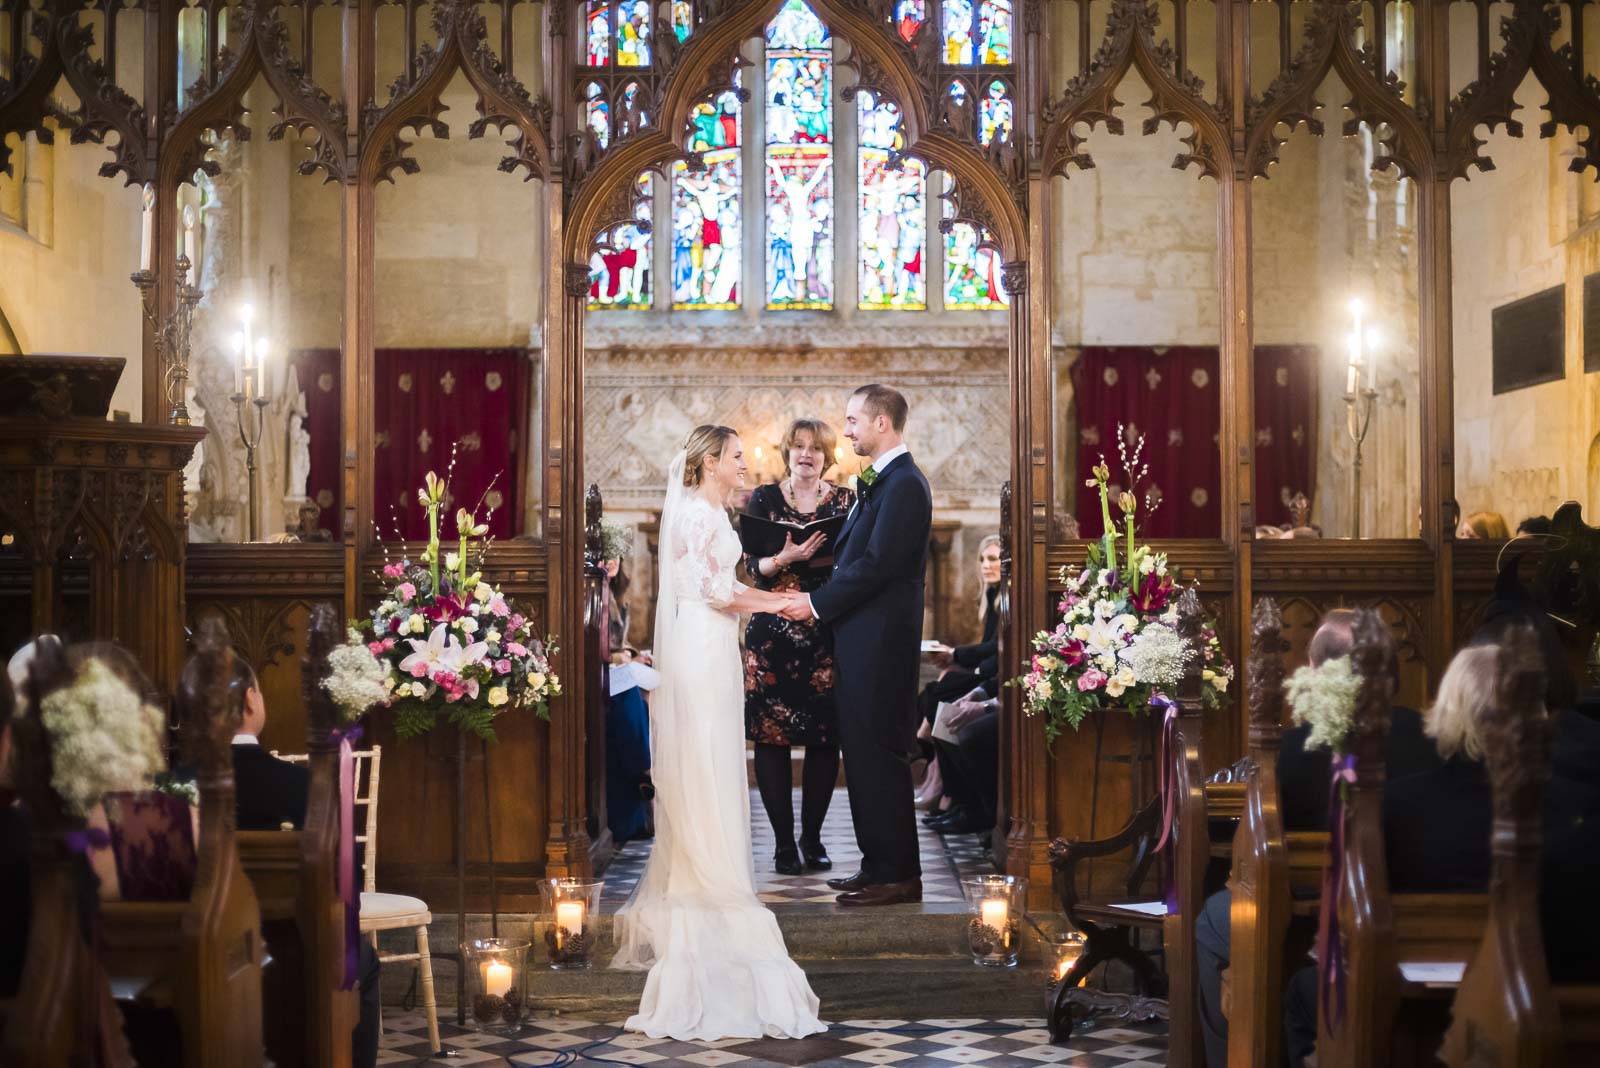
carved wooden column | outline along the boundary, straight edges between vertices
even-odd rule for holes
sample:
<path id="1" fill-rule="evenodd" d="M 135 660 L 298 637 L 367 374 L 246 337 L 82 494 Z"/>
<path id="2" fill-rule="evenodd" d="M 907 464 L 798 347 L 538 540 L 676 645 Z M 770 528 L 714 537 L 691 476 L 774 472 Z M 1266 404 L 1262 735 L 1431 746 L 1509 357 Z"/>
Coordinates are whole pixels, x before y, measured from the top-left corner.
<path id="1" fill-rule="evenodd" d="M 1005 678 L 1021 675 L 1028 659 L 1028 637 L 1046 627 L 1049 610 L 1046 557 L 1046 510 L 1048 503 L 1048 344 L 1035 343 L 1047 338 L 1042 303 L 1030 300 L 1029 262 L 1018 261 L 1004 264 L 1001 281 L 1010 299 L 1010 404 L 1013 422 L 1012 482 L 1006 520 L 1011 532 L 1008 624 L 1000 631 L 1000 677 Z M 1005 871 L 1030 879 L 1030 896 L 1038 903 L 1049 901 L 1049 778 L 1042 718 L 1024 716 L 1021 689 L 1010 687 L 1003 689 L 1001 757 L 1010 773 L 1005 789 L 1007 814 Z M 1042 182 L 1031 182 L 1031 199 L 1040 200 Z"/>
<path id="2" fill-rule="evenodd" d="M 1432 678 L 1438 678 L 1454 648 L 1454 534 L 1460 511 L 1454 495 L 1451 216 L 1450 185 L 1452 171 L 1435 151 L 1431 173 L 1416 176 L 1419 198 L 1418 226 L 1419 390 L 1421 398 L 1421 537 L 1433 552 L 1434 580 L 1428 647 L 1424 651 Z M 1442 2 L 1423 6 L 1418 77 L 1429 100 L 1450 100 L 1449 67 L 1450 5 Z M 1449 108 L 1434 107 L 1428 117 L 1434 146 L 1448 145 Z"/>
<path id="3" fill-rule="evenodd" d="M 176 307 L 175 277 L 177 256 L 175 239 L 177 234 L 176 183 L 161 182 L 157 162 L 169 103 L 175 110 L 177 98 L 178 20 L 181 4 L 149 4 L 145 6 L 143 64 L 144 75 L 143 96 L 149 171 L 139 180 L 156 184 L 153 212 L 153 270 L 157 273 L 156 304 L 159 317 L 163 319 Z M 141 422 L 165 424 L 168 414 L 165 388 L 166 364 L 157 349 L 155 329 L 146 317 L 141 317 L 142 337 Z"/>
<path id="4" fill-rule="evenodd" d="M 347 101 L 345 182 L 341 190 L 341 241 L 343 313 L 341 319 L 341 458 L 343 485 L 342 539 L 344 560 L 344 606 L 347 619 L 361 614 L 360 561 L 372 537 L 375 449 L 374 413 L 369 398 L 374 397 L 376 176 L 364 172 L 359 162 L 364 106 L 373 99 L 375 59 L 375 0 L 357 0 L 343 9 L 346 56 L 355 58 L 343 66 L 343 97 Z"/>
<path id="5" fill-rule="evenodd" d="M 1232 150 L 1232 166 L 1223 168 L 1218 178 L 1218 276 L 1221 413 L 1220 441 L 1222 481 L 1221 536 L 1232 551 L 1234 592 L 1231 622 L 1235 663 L 1243 663 L 1250 654 L 1254 512 L 1253 441 L 1253 331 L 1251 233 L 1252 177 L 1245 148 L 1251 36 L 1249 0 L 1229 0 L 1216 6 L 1219 92 L 1228 109 L 1227 124 Z M 1220 748 L 1228 755 L 1237 753 L 1249 716 L 1241 700 L 1236 719 L 1227 723 Z"/>

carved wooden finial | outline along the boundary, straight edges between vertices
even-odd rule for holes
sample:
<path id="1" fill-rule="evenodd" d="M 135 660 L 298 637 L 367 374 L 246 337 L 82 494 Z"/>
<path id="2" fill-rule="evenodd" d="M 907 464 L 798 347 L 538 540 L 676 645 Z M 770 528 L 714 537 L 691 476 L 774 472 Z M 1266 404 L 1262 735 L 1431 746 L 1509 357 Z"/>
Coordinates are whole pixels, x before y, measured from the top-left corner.
<path id="1" fill-rule="evenodd" d="M 1003 584 L 1009 580 L 1012 570 L 1012 551 L 1013 535 L 1011 514 L 1012 492 L 1011 480 L 1007 480 L 1002 484 L 1000 498 L 1000 521 L 999 532 L 1001 556 L 1001 571 Z"/>
<path id="2" fill-rule="evenodd" d="M 1508 853 L 1538 855 L 1540 845 L 1542 789 L 1548 780 L 1552 722 L 1543 705 L 1545 675 L 1537 632 L 1527 623 L 1510 628 L 1500 644 L 1493 695 L 1485 711 L 1481 727 L 1488 773 L 1493 787 L 1495 822 L 1514 833 L 1493 835 L 1496 853 L 1504 846 Z"/>
<path id="3" fill-rule="evenodd" d="M 1379 613 L 1373 609 L 1362 609 L 1357 612 L 1353 625 L 1352 667 L 1362 678 L 1355 715 L 1355 735 L 1358 741 L 1377 739 L 1377 753 L 1381 754 L 1383 740 L 1387 737 L 1395 687 L 1392 668 L 1396 656 L 1393 635 Z"/>
<path id="4" fill-rule="evenodd" d="M 1284 656 L 1290 647 L 1283 637 L 1281 611 L 1273 598 L 1262 598 L 1256 602 L 1252 617 L 1252 645 L 1248 663 L 1248 698 L 1250 714 L 1250 748 L 1254 750 L 1275 749 L 1281 732 L 1284 698 Z"/>
<path id="5" fill-rule="evenodd" d="M 1179 688 L 1179 697 L 1186 711 L 1195 712 L 1199 711 L 1204 657 L 1202 632 L 1204 624 L 1203 610 L 1197 593 L 1193 587 L 1184 588 L 1177 601 L 1177 622 L 1176 631 L 1192 654 L 1188 661 Z"/>
<path id="6" fill-rule="evenodd" d="M 603 530 L 602 526 L 603 510 L 603 501 L 598 485 L 591 482 L 585 494 L 585 563 L 592 568 L 602 566 L 604 562 Z"/>
<path id="7" fill-rule="evenodd" d="M 340 616 L 332 604 L 320 603 L 312 609 L 308 626 L 306 647 L 302 662 L 302 695 L 308 718 L 308 748 L 313 749 L 332 745 L 329 735 L 337 727 L 340 716 L 338 706 L 324 686 L 329 670 L 328 656 L 341 641 Z"/>

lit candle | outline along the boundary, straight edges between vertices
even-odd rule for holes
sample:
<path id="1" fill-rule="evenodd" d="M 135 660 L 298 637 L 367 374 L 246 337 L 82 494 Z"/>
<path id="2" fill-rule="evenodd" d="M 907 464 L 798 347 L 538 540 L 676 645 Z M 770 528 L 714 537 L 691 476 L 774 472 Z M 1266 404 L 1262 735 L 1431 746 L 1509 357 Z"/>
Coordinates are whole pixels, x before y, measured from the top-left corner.
<path id="1" fill-rule="evenodd" d="M 1381 340 L 1381 336 L 1377 328 L 1373 327 L 1367 330 L 1365 339 L 1367 359 L 1367 388 L 1376 390 L 1376 361 L 1375 356 Z"/>
<path id="2" fill-rule="evenodd" d="M 1064 979 L 1071 968 L 1075 961 L 1073 960 L 1062 959 L 1057 966 L 1055 977 L 1057 981 Z"/>
<path id="3" fill-rule="evenodd" d="M 1004 899 L 986 899 L 981 904 L 981 918 L 984 925 L 1004 934 L 1008 928 L 1008 902 Z"/>
<path id="4" fill-rule="evenodd" d="M 140 264 L 140 271 L 150 271 L 152 267 L 153 235 L 155 194 L 153 185 L 145 184 L 143 191 L 143 203 Z"/>
<path id="5" fill-rule="evenodd" d="M 564 944 L 568 936 L 576 936 L 582 932 L 584 925 L 584 904 L 580 902 L 561 902 L 556 905 L 556 923 L 558 944 Z"/>
<path id="6" fill-rule="evenodd" d="M 182 216 L 184 228 L 183 254 L 193 265 L 195 253 L 195 244 L 194 233 L 196 221 L 195 211 L 192 205 L 185 205 Z"/>
<path id="7" fill-rule="evenodd" d="M 1362 362 L 1360 341 L 1359 334 L 1352 333 L 1348 339 L 1347 393 L 1352 394 L 1356 393 L 1359 387 Z"/>
<path id="8" fill-rule="evenodd" d="M 485 993 L 491 996 L 502 997 L 510 990 L 513 982 L 513 970 L 511 966 L 492 959 L 481 966 Z"/>

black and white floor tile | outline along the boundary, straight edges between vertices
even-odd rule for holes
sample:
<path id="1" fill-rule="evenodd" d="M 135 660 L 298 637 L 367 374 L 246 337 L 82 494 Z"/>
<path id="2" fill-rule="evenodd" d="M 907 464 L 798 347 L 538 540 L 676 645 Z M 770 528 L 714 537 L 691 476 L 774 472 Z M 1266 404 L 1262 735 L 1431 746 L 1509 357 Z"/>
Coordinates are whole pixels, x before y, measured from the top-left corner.
<path id="1" fill-rule="evenodd" d="M 758 794 L 751 792 L 752 836 L 758 896 L 766 904 L 832 904 L 838 894 L 826 886 L 827 879 L 853 873 L 859 866 L 860 854 L 856 844 L 845 790 L 837 790 L 820 837 L 833 863 L 833 870 L 793 876 L 779 875 L 774 868 L 775 839 Z M 965 875 L 993 872 L 993 866 L 976 835 L 941 836 L 923 827 L 918 813 L 918 829 L 923 871 L 923 901 L 925 905 L 957 905 L 963 901 L 959 878 Z M 623 845 L 607 869 L 603 904 L 612 908 L 627 900 L 642 873 L 652 842 L 638 839 Z M 795 794 L 795 811 L 798 816 L 799 794 Z"/>
<path id="2" fill-rule="evenodd" d="M 851 1020 L 832 1022 L 829 1032 L 801 1040 L 725 1040 L 717 1042 L 680 1042 L 621 1031 L 620 1023 L 602 1023 L 570 1018 L 537 1018 L 513 1039 L 462 1031 L 441 1019 L 441 1039 L 450 1056 L 429 1058 L 425 1019 L 419 1014 L 387 1015 L 378 1065 L 562 1066 L 603 1063 L 671 1068 L 715 1068 L 726 1065 L 742 1068 L 800 1068 L 861 1068 L 866 1065 L 893 1065 L 897 1068 L 947 1068 L 964 1063 L 992 1066 L 1064 1065 L 1074 1068 L 1140 1068 L 1165 1064 L 1165 1033 L 1160 1027 L 1122 1026 L 1089 1029 L 1060 1045 L 1051 1045 L 1042 1019 Z"/>

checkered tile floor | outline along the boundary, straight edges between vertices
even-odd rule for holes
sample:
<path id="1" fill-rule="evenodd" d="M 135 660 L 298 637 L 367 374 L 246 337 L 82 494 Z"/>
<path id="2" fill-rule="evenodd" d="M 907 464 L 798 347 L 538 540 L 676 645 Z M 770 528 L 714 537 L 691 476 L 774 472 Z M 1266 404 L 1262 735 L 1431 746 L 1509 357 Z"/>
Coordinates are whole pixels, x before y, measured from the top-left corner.
<path id="1" fill-rule="evenodd" d="M 600 1023 L 568 1018 L 534 1018 L 515 1039 L 461 1031 L 441 1019 L 441 1041 L 454 1055 L 429 1059 L 426 1024 L 421 1014 L 387 1015 L 378 1065 L 556 1065 L 602 1063 L 678 1068 L 813 1066 L 817 1068 L 860 1068 L 864 1065 L 894 1065 L 898 1068 L 946 1068 L 958 1064 L 1033 1066 L 1055 1064 L 1084 1068 L 1134 1068 L 1163 1065 L 1166 1053 L 1165 1033 L 1160 1027 L 1126 1026 L 1084 1031 L 1062 1046 L 1049 1045 L 1043 1019 L 854 1020 L 835 1022 L 826 1033 L 801 1040 L 726 1040 L 712 1043 L 682 1042 L 620 1031 L 620 1023 Z"/>
<path id="2" fill-rule="evenodd" d="M 775 838 L 757 792 L 751 791 L 754 854 L 758 896 L 767 905 L 833 903 L 838 893 L 825 886 L 828 878 L 852 874 L 859 866 L 860 854 L 856 845 L 846 790 L 838 789 L 820 835 L 834 866 L 832 871 L 806 873 L 799 876 L 781 876 L 774 869 Z M 994 868 L 976 835 L 941 836 L 921 826 L 922 812 L 918 812 L 918 830 L 923 873 L 923 901 L 925 905 L 951 905 L 963 902 L 959 879 L 964 875 L 993 872 Z M 651 843 L 647 840 L 629 842 L 618 852 L 607 869 L 603 903 L 611 909 L 627 900 L 643 871 Z M 798 820 L 799 792 L 795 792 L 794 807 Z"/>

